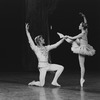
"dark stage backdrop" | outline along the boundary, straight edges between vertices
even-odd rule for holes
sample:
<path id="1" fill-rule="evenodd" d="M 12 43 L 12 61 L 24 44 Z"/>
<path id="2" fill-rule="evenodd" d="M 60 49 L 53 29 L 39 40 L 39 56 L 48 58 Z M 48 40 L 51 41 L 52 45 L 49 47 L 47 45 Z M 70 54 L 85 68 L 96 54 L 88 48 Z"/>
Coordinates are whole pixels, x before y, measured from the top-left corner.
<path id="1" fill-rule="evenodd" d="M 22 56 L 22 49 L 23 45 L 22 45 L 24 29 L 24 4 L 25 4 L 23 0 L 0 0 L 0 70 L 1 72 L 6 71 L 14 71 L 21 70 L 22 66 L 21 67 L 22 60 L 21 62 Z"/>
<path id="2" fill-rule="evenodd" d="M 89 42 L 96 50 L 96 54 L 92 57 L 90 57 L 86 56 L 86 61 L 85 66 L 86 64 L 87 73 L 92 72 L 99 72 L 100 68 L 99 60 L 100 52 L 100 48 L 99 50 L 100 44 L 100 11 L 99 13 L 100 5 L 99 7 L 100 1 L 98 0 L 53 0 L 48 0 L 48 2 L 45 0 L 2 0 L 0 2 L 0 71 L 24 71 L 22 72 L 27 71 L 37 72 L 37 59 L 34 53 L 29 46 L 29 45 L 25 32 L 25 25 L 24 27 L 25 22 L 31 23 L 30 24 L 30 30 L 33 40 L 38 34 L 42 34 L 46 40 L 46 44 L 51 44 L 56 42 L 60 39 L 59 38 L 56 33 L 58 32 L 62 32 L 63 34 L 67 34 L 72 36 L 76 35 L 80 32 L 78 29 L 79 23 L 83 20 L 81 16 L 80 17 L 79 12 L 83 12 L 86 16 L 88 22 L 89 28 L 89 32 L 88 36 Z M 70 71 L 74 72 L 78 72 L 79 71 L 79 67 L 77 55 L 72 53 L 70 49 L 71 45 L 66 42 L 62 43 L 57 49 L 53 50 L 50 52 L 51 62 L 54 63 L 58 63 L 64 66 L 65 66 L 65 72 L 70 72 Z M 52 30 L 50 30 L 50 26 L 52 26 Z M 48 9 L 45 8 L 47 7 Z"/>

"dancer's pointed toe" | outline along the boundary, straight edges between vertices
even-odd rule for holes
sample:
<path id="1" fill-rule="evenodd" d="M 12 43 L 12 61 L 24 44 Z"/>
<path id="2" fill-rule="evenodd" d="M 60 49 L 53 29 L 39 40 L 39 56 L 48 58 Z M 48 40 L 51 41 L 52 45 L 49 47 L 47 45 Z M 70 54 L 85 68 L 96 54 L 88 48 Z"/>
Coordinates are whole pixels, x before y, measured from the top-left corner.
<path id="1" fill-rule="evenodd" d="M 81 87 L 83 87 L 85 80 L 86 79 L 80 79 L 80 83 Z"/>

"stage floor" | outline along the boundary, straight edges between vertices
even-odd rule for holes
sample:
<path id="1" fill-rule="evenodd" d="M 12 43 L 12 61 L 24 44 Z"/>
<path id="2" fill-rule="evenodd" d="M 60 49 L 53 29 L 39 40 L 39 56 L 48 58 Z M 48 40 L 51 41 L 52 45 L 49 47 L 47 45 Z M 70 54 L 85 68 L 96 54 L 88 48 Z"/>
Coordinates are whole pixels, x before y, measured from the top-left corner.
<path id="1" fill-rule="evenodd" d="M 100 75 L 93 75 L 95 74 L 86 75 L 85 80 L 86 78 L 86 82 L 84 84 L 84 88 L 80 88 L 79 81 L 79 75 L 77 74 L 64 74 L 60 77 L 58 82 L 63 86 L 59 87 L 52 87 L 50 83 L 53 77 L 54 76 L 49 73 L 46 78 L 46 85 L 43 87 L 28 86 L 27 84 L 34 79 L 36 80 L 38 77 L 38 75 L 37 74 L 23 73 L 7 73 L 5 74 L 0 74 L 0 100 L 100 100 Z"/>

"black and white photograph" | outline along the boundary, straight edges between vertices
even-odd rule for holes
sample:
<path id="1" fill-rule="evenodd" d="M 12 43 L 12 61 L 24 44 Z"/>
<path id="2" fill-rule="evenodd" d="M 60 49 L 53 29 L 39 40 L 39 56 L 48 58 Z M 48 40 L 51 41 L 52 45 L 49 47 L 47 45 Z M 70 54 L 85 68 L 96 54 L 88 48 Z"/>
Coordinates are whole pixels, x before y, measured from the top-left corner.
<path id="1" fill-rule="evenodd" d="M 100 1 L 98 0 L 1 0 L 0 3 L 0 100 L 100 100 L 100 58 L 99 60 L 100 54 Z"/>

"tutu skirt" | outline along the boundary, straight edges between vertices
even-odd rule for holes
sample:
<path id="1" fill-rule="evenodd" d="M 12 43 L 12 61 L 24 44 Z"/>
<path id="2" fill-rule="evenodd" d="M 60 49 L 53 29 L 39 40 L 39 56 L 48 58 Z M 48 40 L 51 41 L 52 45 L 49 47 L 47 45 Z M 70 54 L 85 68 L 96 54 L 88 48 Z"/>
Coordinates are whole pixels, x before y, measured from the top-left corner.
<path id="1" fill-rule="evenodd" d="M 88 45 L 82 45 L 78 46 L 80 45 L 75 46 L 77 45 L 72 45 L 71 49 L 73 52 L 73 53 L 85 55 L 92 56 L 95 54 L 95 50 L 91 45 L 87 44 Z"/>

